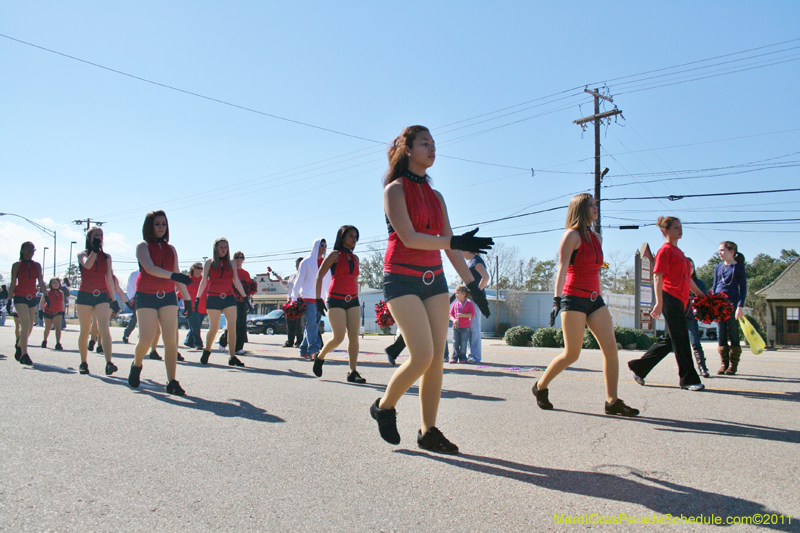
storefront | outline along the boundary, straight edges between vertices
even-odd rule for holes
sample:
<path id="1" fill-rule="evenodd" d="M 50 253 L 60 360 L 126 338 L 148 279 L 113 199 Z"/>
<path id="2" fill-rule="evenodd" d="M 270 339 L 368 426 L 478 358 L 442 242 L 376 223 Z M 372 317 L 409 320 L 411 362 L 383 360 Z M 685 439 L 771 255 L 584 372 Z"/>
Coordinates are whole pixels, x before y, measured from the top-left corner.
<path id="1" fill-rule="evenodd" d="M 257 291 L 253 296 L 253 305 L 255 309 L 255 314 L 261 315 L 266 314 L 273 310 L 277 309 L 287 301 L 287 290 L 278 282 L 271 281 L 267 274 L 260 274 L 256 276 L 257 287 Z"/>
<path id="2" fill-rule="evenodd" d="M 767 305 L 767 337 L 766 341 L 768 345 L 789 346 L 800 346 L 800 258 L 793 263 L 771 284 L 756 293 L 765 298 Z"/>

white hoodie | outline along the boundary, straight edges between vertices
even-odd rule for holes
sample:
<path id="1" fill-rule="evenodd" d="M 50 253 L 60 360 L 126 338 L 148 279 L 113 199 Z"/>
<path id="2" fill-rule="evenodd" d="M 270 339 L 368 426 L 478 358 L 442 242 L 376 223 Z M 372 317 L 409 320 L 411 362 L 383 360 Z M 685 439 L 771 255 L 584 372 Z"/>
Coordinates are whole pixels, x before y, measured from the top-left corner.
<path id="1" fill-rule="evenodd" d="M 319 268 L 318 262 L 320 243 L 323 238 L 318 238 L 313 243 L 311 255 L 302 261 L 297 272 L 297 277 L 294 281 L 294 285 L 292 289 L 292 299 L 296 300 L 301 297 L 305 300 L 309 300 L 314 301 L 316 297 L 316 278 Z M 323 278 L 321 292 L 321 299 L 326 300 L 331 278 L 330 269 Z"/>

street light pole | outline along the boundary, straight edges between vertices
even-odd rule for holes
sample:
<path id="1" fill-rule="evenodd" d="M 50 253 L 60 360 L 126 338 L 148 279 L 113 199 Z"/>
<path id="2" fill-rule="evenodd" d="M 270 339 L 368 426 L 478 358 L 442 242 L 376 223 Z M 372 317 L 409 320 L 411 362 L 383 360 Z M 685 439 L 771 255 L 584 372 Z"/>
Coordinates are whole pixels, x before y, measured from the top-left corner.
<path id="1" fill-rule="evenodd" d="M 49 248 L 48 247 L 44 247 L 43 251 L 42 264 L 44 265 L 46 262 L 46 252 Z"/>
<path id="2" fill-rule="evenodd" d="M 0 213 L 0 216 L 14 216 L 25 220 L 32 225 L 49 236 L 52 236 L 54 240 L 54 245 L 53 274 L 54 278 L 56 274 L 56 230 L 51 230 L 23 216 L 11 213 Z M 44 265 L 45 261 L 43 256 L 42 264 Z"/>
<path id="3" fill-rule="evenodd" d="M 72 265 L 72 245 L 78 243 L 75 241 L 71 241 L 70 245 L 69 262 L 69 267 L 66 278 L 67 277 L 72 273 L 71 269 Z"/>

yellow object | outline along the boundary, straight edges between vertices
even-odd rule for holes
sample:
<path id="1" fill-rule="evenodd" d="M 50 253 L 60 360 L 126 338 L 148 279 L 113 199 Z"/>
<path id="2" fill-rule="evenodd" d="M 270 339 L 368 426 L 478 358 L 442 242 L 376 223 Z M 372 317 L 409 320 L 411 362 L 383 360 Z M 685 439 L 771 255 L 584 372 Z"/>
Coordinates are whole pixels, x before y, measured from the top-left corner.
<path id="1" fill-rule="evenodd" d="M 743 332 L 753 354 L 758 355 L 762 353 L 766 346 L 765 341 L 760 336 L 749 320 L 744 316 L 738 319 Z"/>

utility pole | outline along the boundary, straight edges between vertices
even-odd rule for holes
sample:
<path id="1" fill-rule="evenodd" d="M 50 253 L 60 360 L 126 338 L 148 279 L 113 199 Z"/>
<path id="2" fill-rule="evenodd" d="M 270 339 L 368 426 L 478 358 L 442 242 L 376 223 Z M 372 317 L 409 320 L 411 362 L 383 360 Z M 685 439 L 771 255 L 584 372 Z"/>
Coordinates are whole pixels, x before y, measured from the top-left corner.
<path id="1" fill-rule="evenodd" d="M 106 222 L 101 222 L 88 218 L 86 219 L 78 220 L 74 220 L 73 223 L 77 225 L 82 226 L 85 222 L 86 226 L 85 232 L 89 232 L 88 231 L 92 224 L 93 223 L 98 226 L 102 226 Z"/>
<path id="2" fill-rule="evenodd" d="M 600 98 L 613 104 L 613 99 L 600 94 L 599 89 L 590 90 L 586 88 L 584 92 L 592 95 L 594 99 L 594 114 L 574 121 L 572 122 L 585 129 L 584 123 L 594 122 L 595 144 L 595 192 L 594 196 L 597 203 L 598 213 L 598 218 L 595 223 L 595 231 L 599 234 L 601 234 L 600 202 L 601 198 L 601 190 L 600 190 L 602 179 L 608 171 L 607 167 L 601 173 L 600 160 L 600 126 L 604 118 L 609 118 L 616 115 L 621 115 L 622 111 L 615 108 L 614 110 L 600 113 L 599 106 Z"/>

